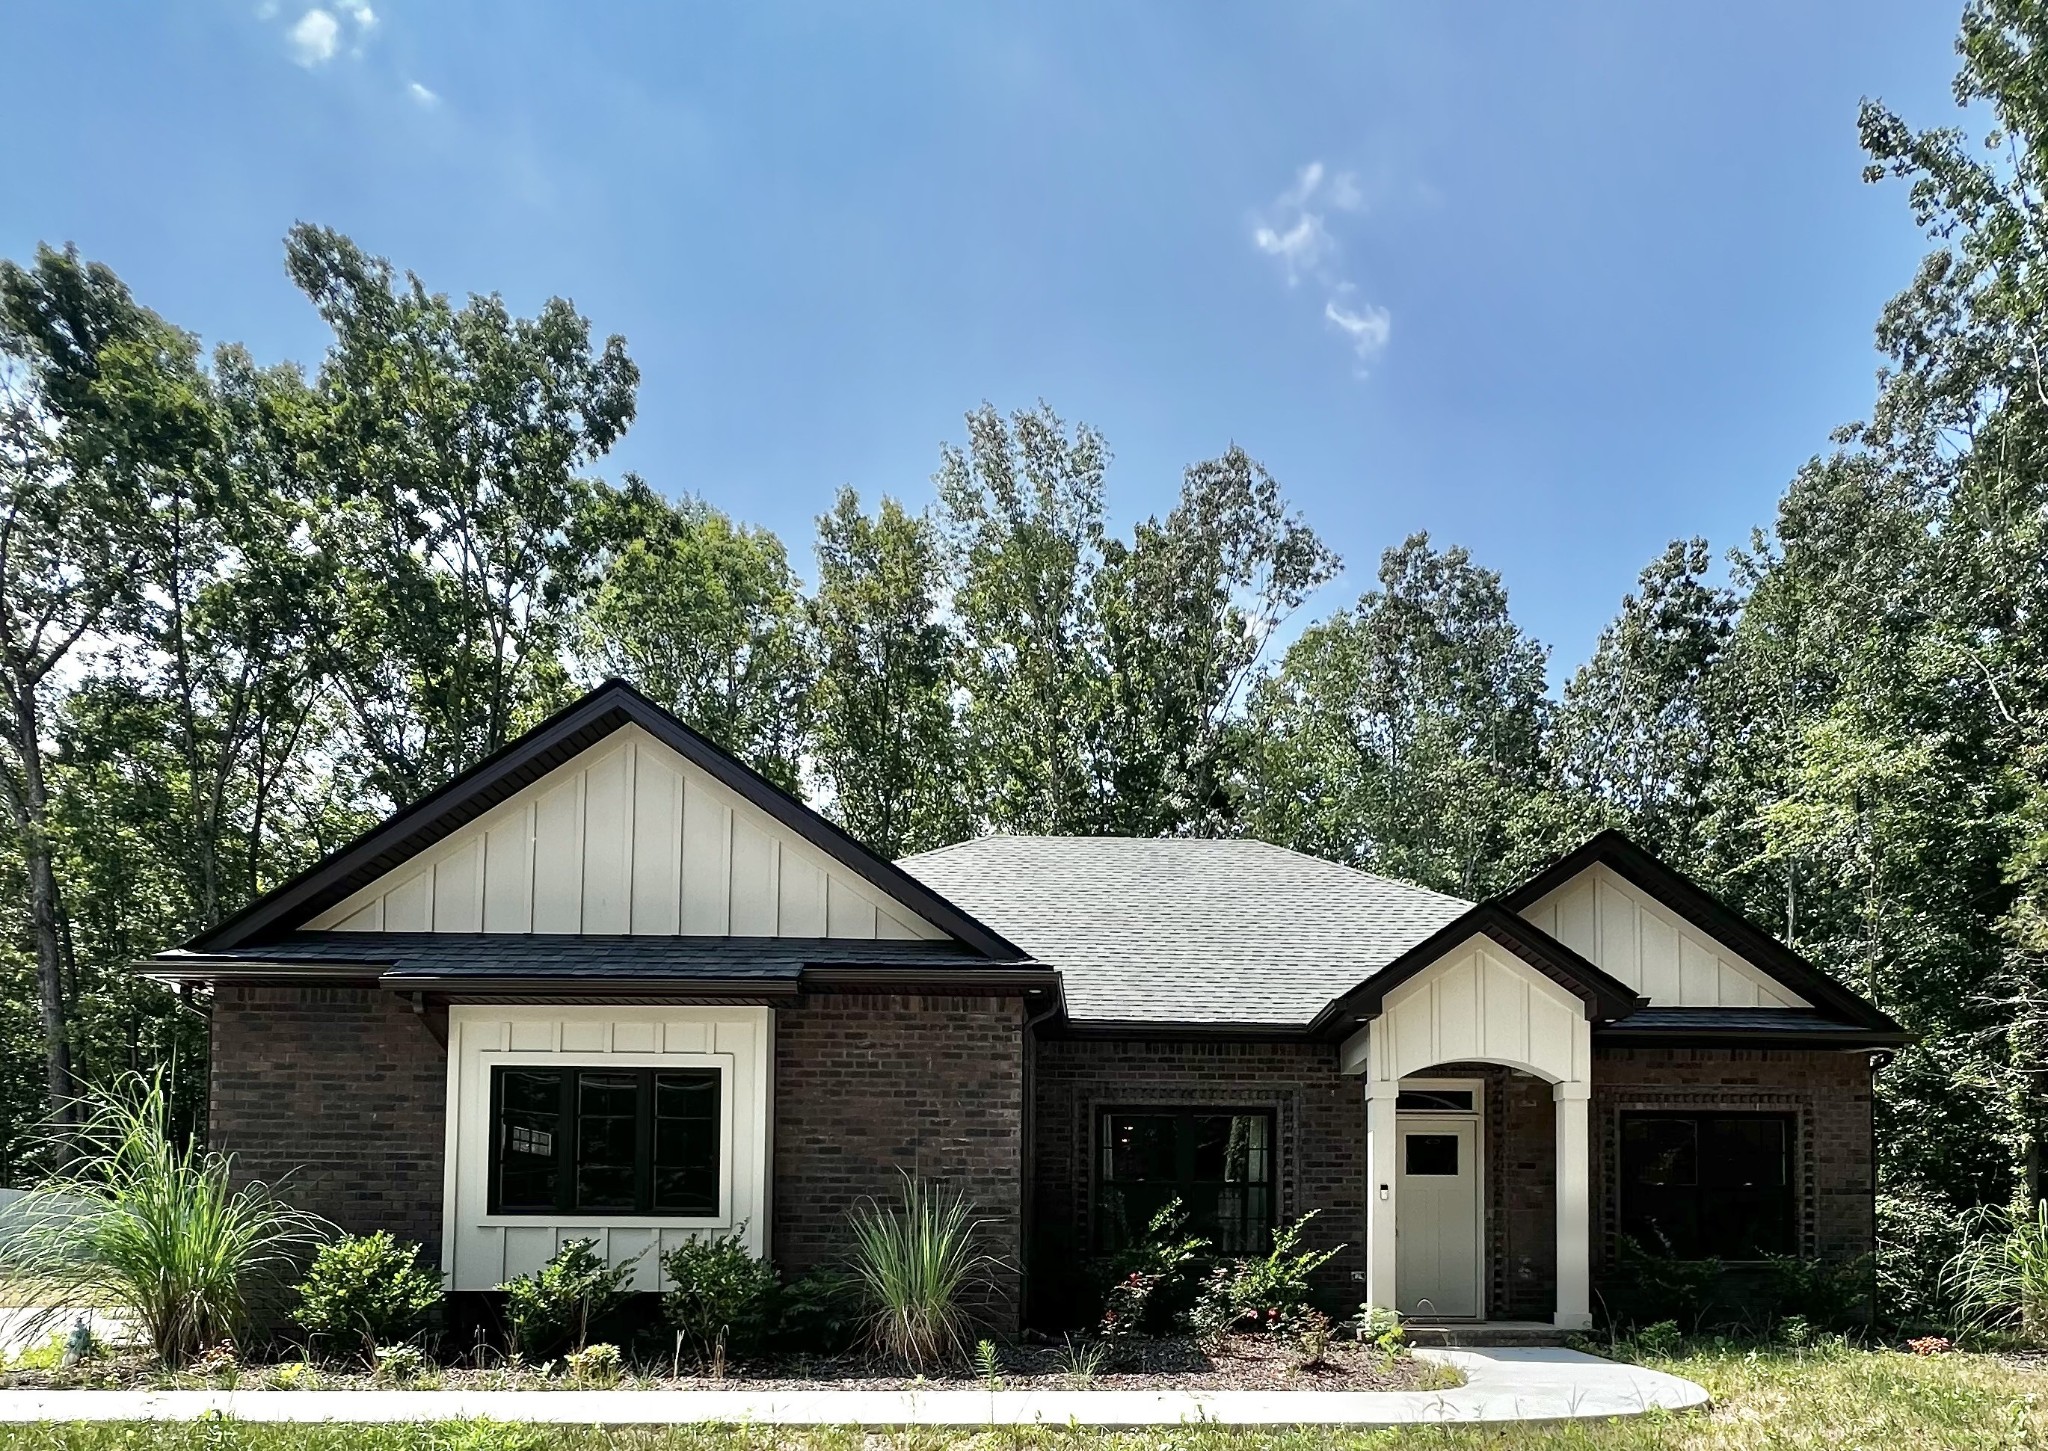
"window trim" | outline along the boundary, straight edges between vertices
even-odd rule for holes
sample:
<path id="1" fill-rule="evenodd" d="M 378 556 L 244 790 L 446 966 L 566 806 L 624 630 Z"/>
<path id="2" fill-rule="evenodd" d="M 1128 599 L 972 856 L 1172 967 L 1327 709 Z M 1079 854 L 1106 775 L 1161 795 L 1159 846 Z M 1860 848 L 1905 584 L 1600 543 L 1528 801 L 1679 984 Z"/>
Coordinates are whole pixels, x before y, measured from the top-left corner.
<path id="1" fill-rule="evenodd" d="M 1259 1116 L 1267 1120 L 1268 1170 L 1265 1223 L 1268 1242 L 1281 1222 L 1279 1199 L 1282 1180 L 1280 1157 L 1280 1112 L 1271 1103 L 1243 1104 L 1204 1102 L 1190 1103 L 1098 1103 L 1093 1106 L 1093 1117 L 1089 1139 L 1088 1168 L 1089 1201 L 1087 1239 L 1093 1253 L 1109 1253 L 1102 1231 L 1102 1213 L 1105 1187 L 1120 1181 L 1107 1180 L 1102 1162 L 1106 1122 L 1115 1115 L 1172 1117 L 1177 1119 L 1210 1116 Z"/>
<path id="2" fill-rule="evenodd" d="M 728 1229 L 734 1226 L 734 1061 L 731 1054 L 719 1052 L 502 1051 L 488 1048 L 478 1054 L 475 1069 L 483 1077 L 477 1096 L 483 1105 L 473 1128 L 463 1130 L 484 1140 L 469 1151 L 482 1165 L 481 1199 L 483 1212 L 465 1219 L 465 1228 L 501 1230 L 545 1226 L 566 1230 L 649 1229 Z M 496 1069 L 537 1068 L 567 1070 L 715 1070 L 719 1073 L 720 1095 L 718 1122 L 718 1198 L 715 1212 L 707 1215 L 644 1214 L 633 1212 L 498 1211 L 495 1207 Z"/>
<path id="3" fill-rule="evenodd" d="M 663 1073 L 708 1077 L 715 1086 L 712 1208 L 715 1212 L 722 1202 L 726 1175 L 723 1127 L 727 1087 L 725 1074 L 715 1066 L 670 1064 L 649 1067 L 584 1063 L 526 1064 L 494 1063 L 488 1069 L 487 1131 L 489 1136 L 486 1186 L 488 1214 L 499 1219 L 556 1221 L 617 1215 L 649 1219 L 689 1221 L 705 1218 L 702 1213 L 660 1210 L 653 1206 L 653 1189 L 656 1106 L 655 1079 Z M 566 1202 L 575 1198 L 581 1114 L 578 1102 L 578 1081 L 582 1074 L 631 1075 L 636 1081 L 633 1208 L 613 1210 L 584 1210 Z M 557 1161 L 556 1203 L 547 1206 L 514 1209 L 504 1208 L 501 1197 L 503 1081 L 507 1073 L 549 1073 L 561 1075 L 556 1131 L 567 1147 L 566 1157 Z"/>
<path id="4" fill-rule="evenodd" d="M 1627 1170 L 1626 1128 L 1631 1119 L 1681 1119 L 1696 1122 L 1709 1119 L 1769 1119 L 1786 1125 L 1785 1153 L 1784 1214 L 1787 1245 L 1783 1255 L 1798 1259 L 1806 1259 L 1802 1229 L 1803 1193 L 1801 1181 L 1801 1157 L 1803 1146 L 1803 1116 L 1794 1106 L 1775 1105 L 1751 1107 L 1738 1105 L 1619 1107 L 1614 1120 L 1614 1231 L 1617 1238 L 1628 1236 L 1628 1198 L 1632 1187 Z M 1751 1257 L 1697 1254 L 1682 1260 L 1718 1259 L 1726 1266 L 1756 1266 L 1768 1263 L 1769 1252 Z M 1695 1196 L 1705 1186 L 1693 1185 Z"/>

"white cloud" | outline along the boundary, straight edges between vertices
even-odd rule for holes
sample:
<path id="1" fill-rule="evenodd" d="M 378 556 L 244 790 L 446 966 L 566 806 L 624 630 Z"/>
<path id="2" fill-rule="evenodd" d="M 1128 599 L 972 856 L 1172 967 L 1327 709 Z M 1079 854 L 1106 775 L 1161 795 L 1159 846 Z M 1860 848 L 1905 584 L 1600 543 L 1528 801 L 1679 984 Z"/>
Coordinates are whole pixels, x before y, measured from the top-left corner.
<path id="1" fill-rule="evenodd" d="M 1357 299 L 1357 286 L 1339 271 L 1341 245 L 1325 221 L 1330 211 L 1356 214 L 1365 210 L 1366 198 L 1354 172 L 1330 173 L 1320 160 L 1313 160 L 1299 169 L 1292 184 L 1279 194 L 1254 225 L 1252 239 L 1258 251 L 1279 261 L 1290 289 L 1306 280 L 1316 282 L 1325 296 L 1324 318 L 1347 338 L 1361 365 L 1386 347 L 1391 333 L 1391 315 L 1386 308 Z"/>
<path id="2" fill-rule="evenodd" d="M 378 24 L 378 18 L 373 9 L 363 0 L 339 0 L 338 8 L 354 23 L 360 34 L 366 34 Z"/>
<path id="3" fill-rule="evenodd" d="M 1320 216 L 1303 211 L 1284 232 L 1271 225 L 1259 225 L 1254 232 L 1254 243 L 1262 252 L 1281 259 L 1289 286 L 1294 286 L 1305 276 L 1315 276 L 1337 249 Z"/>
<path id="4" fill-rule="evenodd" d="M 1384 307 L 1367 304 L 1354 307 L 1332 298 L 1325 302 L 1325 315 L 1327 320 L 1346 335 L 1361 361 L 1368 360 L 1385 347 L 1391 333 L 1391 315 Z"/>
<path id="5" fill-rule="evenodd" d="M 323 9 L 315 8 L 307 11 L 292 27 L 288 35 L 293 57 L 300 65 L 310 68 L 323 64 L 332 59 L 339 45 L 340 25 L 333 15 Z"/>
<path id="6" fill-rule="evenodd" d="M 430 108 L 438 105 L 440 98 L 437 93 L 416 80 L 408 84 L 408 93 L 419 106 Z"/>

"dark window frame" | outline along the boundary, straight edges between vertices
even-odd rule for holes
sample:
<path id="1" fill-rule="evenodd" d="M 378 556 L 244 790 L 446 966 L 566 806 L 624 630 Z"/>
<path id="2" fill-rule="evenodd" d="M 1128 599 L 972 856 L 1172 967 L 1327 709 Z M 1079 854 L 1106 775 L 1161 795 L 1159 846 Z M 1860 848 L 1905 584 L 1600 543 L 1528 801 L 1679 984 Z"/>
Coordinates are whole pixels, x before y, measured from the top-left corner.
<path id="1" fill-rule="evenodd" d="M 1110 1121 L 1118 1117 L 1158 1117 L 1185 1123 L 1206 1117 L 1258 1117 L 1266 1123 L 1265 1179 L 1242 1181 L 1248 1186 L 1264 1189 L 1264 1212 L 1257 1222 L 1258 1244 L 1245 1252 L 1265 1253 L 1278 1222 L 1281 1177 L 1278 1109 L 1270 1105 L 1236 1105 L 1224 1103 L 1190 1104 L 1127 1104 L 1099 1105 L 1095 1107 L 1088 1174 L 1093 1193 L 1089 1229 L 1090 1240 L 1097 1254 L 1117 1249 L 1107 1232 L 1104 1218 L 1110 1192 L 1119 1183 L 1174 1183 L 1185 1203 L 1185 1190 L 1204 1182 L 1180 1177 L 1172 1181 L 1148 1180 L 1117 1181 L 1108 1177 L 1103 1159 Z M 1205 1233 L 1202 1226 L 1191 1223 L 1189 1233 Z M 1134 1233 L 1143 1226 L 1132 1226 Z"/>
<path id="2" fill-rule="evenodd" d="M 488 1130 L 490 1138 L 488 1174 L 487 1213 L 493 1217 L 554 1219 L 657 1219 L 684 1222 L 717 1221 L 724 1204 L 726 1072 L 716 1065 L 617 1066 L 588 1062 L 572 1064 L 522 1063 L 490 1065 Z M 636 1081 L 634 1179 L 634 1203 L 632 1208 L 585 1208 L 578 1205 L 579 1124 L 577 1092 L 583 1074 L 633 1077 Z M 707 1080 L 713 1085 L 710 1207 L 703 1211 L 654 1208 L 656 1079 L 671 1076 Z M 561 1078 L 554 1132 L 557 1145 L 554 1204 L 536 1207 L 506 1207 L 502 1200 L 502 1171 L 506 1134 L 503 1118 L 503 1082 L 507 1073 L 553 1073 Z"/>
<path id="3" fill-rule="evenodd" d="M 1615 1222 L 1619 1233 L 1635 1239 L 1649 1254 L 1671 1253 L 1682 1259 L 1716 1259 L 1729 1264 L 1763 1264 L 1773 1255 L 1801 1256 L 1801 1190 L 1800 1185 L 1801 1115 L 1789 1109 L 1697 1108 L 1648 1108 L 1619 1110 L 1615 1126 Z M 1683 1122 L 1694 1125 L 1695 1180 L 1691 1185 L 1657 1186 L 1670 1195 L 1690 1189 L 1694 1232 L 1692 1244 L 1667 1251 L 1665 1245 L 1634 1231 L 1640 1227 L 1632 1212 L 1631 1195 L 1645 1187 L 1634 1184 L 1629 1155 L 1629 1126 L 1644 1121 Z M 1782 1183 L 1775 1186 L 1749 1186 L 1711 1183 L 1700 1165 L 1707 1150 L 1700 1146 L 1700 1125 L 1727 1122 L 1772 1122 L 1783 1127 Z M 1731 1208 L 1742 1195 L 1775 1188 L 1778 1198 L 1774 1214 L 1781 1250 L 1752 1245 L 1749 1252 L 1731 1252 L 1703 1237 L 1696 1226 L 1727 1223 Z"/>

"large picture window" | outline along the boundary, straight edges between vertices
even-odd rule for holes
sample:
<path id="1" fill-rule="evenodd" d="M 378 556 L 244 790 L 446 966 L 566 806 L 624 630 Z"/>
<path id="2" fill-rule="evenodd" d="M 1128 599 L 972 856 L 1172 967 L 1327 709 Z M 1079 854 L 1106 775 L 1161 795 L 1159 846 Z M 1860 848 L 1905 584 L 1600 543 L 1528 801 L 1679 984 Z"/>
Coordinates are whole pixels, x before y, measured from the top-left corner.
<path id="1" fill-rule="evenodd" d="M 1649 1251 L 1678 1257 L 1752 1260 L 1796 1250 L 1792 1167 L 1794 1123 L 1791 1115 L 1756 1113 L 1689 1114 L 1642 1112 L 1620 1116 L 1620 1229 Z"/>
<path id="2" fill-rule="evenodd" d="M 1133 1242 L 1157 1211 L 1177 1197 L 1187 1212 L 1189 1230 L 1211 1240 L 1217 1254 L 1263 1253 L 1269 1243 L 1274 1210 L 1273 1116 L 1267 1111 L 1117 1109 L 1100 1114 L 1096 1236 L 1099 1249 L 1114 1249 Z"/>
<path id="3" fill-rule="evenodd" d="M 492 1069 L 492 1149 L 490 1211 L 496 1214 L 629 1214 L 701 1218 L 716 1215 L 719 1207 L 720 1073 L 716 1070 L 502 1067 Z"/>

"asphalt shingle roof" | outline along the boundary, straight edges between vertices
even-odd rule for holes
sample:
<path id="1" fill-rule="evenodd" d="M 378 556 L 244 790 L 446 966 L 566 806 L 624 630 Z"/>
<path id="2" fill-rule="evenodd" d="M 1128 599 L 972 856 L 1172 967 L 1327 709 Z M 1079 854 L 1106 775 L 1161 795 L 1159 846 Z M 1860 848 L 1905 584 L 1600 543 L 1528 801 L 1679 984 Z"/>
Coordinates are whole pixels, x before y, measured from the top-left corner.
<path id="1" fill-rule="evenodd" d="M 1256 841 L 1079 837 L 991 836 L 903 859 L 898 865 L 1062 975 L 1068 1015 L 1074 1020 L 1305 1024 L 1327 1003 L 1470 909 L 1468 902 Z"/>

